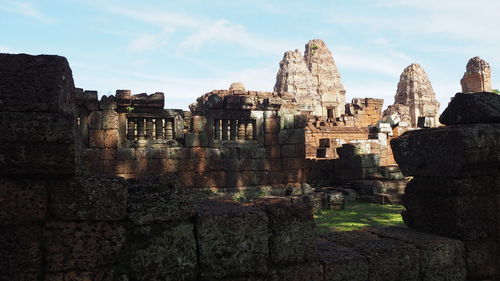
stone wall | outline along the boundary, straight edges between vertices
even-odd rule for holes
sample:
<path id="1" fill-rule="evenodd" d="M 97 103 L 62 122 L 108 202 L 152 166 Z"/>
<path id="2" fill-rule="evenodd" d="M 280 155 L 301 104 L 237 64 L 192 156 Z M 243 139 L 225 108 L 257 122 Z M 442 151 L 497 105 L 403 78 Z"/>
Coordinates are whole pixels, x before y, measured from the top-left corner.
<path id="1" fill-rule="evenodd" d="M 98 102 L 95 98 L 90 103 L 87 99 L 80 107 L 85 109 L 89 103 L 98 105 L 98 110 L 88 112 L 88 123 L 81 122 L 81 127 L 88 127 L 88 138 L 83 142 L 88 144 L 83 150 L 82 160 L 86 171 L 90 173 L 99 173 L 137 179 L 163 173 L 176 173 L 184 187 L 191 188 L 205 188 L 214 191 L 234 190 L 245 187 L 267 187 L 283 189 L 284 185 L 295 185 L 299 187 L 305 180 L 304 123 L 292 105 L 291 97 L 285 94 L 236 90 L 221 90 L 207 93 L 191 106 L 192 112 L 186 112 L 163 109 L 163 100 L 155 106 L 141 107 L 132 103 L 133 110 L 129 113 L 124 105 L 131 106 L 121 98 L 105 97 Z M 119 90 L 116 97 L 122 97 L 123 90 Z M 138 102 L 141 98 L 128 94 Z M 149 99 L 146 94 L 142 99 Z"/>
<path id="2" fill-rule="evenodd" d="M 458 239 L 464 242 L 468 280 L 500 280 L 500 214 L 499 165 L 500 107 L 500 96 L 493 93 L 480 93 L 466 94 L 458 93 L 441 116 L 440 122 L 448 126 L 439 128 L 410 131 L 395 139 L 391 143 L 397 161 L 405 175 L 413 176 L 413 180 L 406 186 L 404 201 L 406 211 L 403 215 L 406 224 L 412 228 Z"/>

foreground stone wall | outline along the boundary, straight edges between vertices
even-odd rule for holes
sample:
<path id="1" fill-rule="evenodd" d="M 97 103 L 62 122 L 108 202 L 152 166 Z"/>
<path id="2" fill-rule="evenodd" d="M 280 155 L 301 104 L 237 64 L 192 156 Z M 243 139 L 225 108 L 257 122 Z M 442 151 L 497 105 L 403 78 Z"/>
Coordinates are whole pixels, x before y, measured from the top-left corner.
<path id="1" fill-rule="evenodd" d="M 493 93 L 480 93 L 466 94 L 458 93 L 440 118 L 440 122 L 449 126 L 408 132 L 391 142 L 396 160 L 404 174 L 414 177 L 407 187 L 403 198 L 406 211 L 403 215 L 406 225 L 419 230 L 459 239 L 464 242 L 467 271 L 467 279 L 472 280 L 498 280 L 500 276 L 500 221 L 499 158 L 500 117 L 499 112 L 500 96 Z"/>

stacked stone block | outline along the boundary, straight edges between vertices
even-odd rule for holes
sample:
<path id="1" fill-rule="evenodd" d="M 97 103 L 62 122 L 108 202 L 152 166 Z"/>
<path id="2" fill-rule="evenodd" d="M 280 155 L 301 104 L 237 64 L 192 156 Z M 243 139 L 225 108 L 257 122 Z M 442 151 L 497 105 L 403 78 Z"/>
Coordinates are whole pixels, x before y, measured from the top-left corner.
<path id="1" fill-rule="evenodd" d="M 498 185 L 498 165 L 500 126 L 492 116 L 499 114 L 495 111 L 487 111 L 490 115 L 485 117 L 483 107 L 477 107 L 478 102 L 463 104 L 467 99 L 460 97 L 464 94 L 457 94 L 443 114 L 440 122 L 449 126 L 435 129 L 427 129 L 406 133 L 391 142 L 397 160 L 404 174 L 414 176 L 405 191 L 404 202 L 407 209 L 403 217 L 407 225 L 414 228 L 462 240 L 465 246 L 467 278 L 473 280 L 498 279 L 500 275 L 500 253 L 499 249 L 500 225 L 500 206 Z M 490 93 L 470 93 L 470 98 L 477 101 L 482 99 L 490 101 L 489 107 L 496 107 L 500 102 L 500 96 L 493 99 Z M 465 107 L 472 112 L 483 112 L 472 119 L 466 118 L 469 114 L 460 110 Z"/>

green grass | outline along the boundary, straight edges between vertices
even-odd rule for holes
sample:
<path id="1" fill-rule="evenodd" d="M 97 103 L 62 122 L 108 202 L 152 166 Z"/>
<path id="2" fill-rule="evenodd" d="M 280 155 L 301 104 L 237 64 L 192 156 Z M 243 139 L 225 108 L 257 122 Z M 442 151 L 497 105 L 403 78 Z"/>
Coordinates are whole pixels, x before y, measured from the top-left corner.
<path id="1" fill-rule="evenodd" d="M 364 203 L 348 202 L 343 210 L 327 210 L 321 211 L 314 216 L 316 223 L 318 232 L 321 233 L 332 231 L 346 231 L 355 230 L 368 227 L 381 226 L 391 226 L 395 225 L 404 226 L 400 213 L 405 209 L 402 205 L 383 205 Z"/>

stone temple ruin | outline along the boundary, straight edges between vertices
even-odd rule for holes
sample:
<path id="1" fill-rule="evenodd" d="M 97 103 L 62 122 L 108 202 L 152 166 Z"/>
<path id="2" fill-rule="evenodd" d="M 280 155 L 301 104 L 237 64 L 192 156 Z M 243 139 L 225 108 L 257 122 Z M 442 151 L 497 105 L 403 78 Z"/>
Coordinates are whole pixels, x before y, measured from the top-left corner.
<path id="1" fill-rule="evenodd" d="M 301 67 L 288 67 L 292 56 L 288 51 L 280 65 L 276 87 L 290 87 L 299 80 L 311 85 L 313 108 L 300 103 L 308 92 L 292 93 L 293 85 L 285 91 L 261 92 L 246 90 L 242 83 L 233 83 L 228 90 L 215 90 L 200 96 L 188 111 L 164 109 L 164 93 L 134 95 L 129 90 L 117 90 L 115 95 L 98 99 L 97 92 L 75 88 L 69 63 L 62 57 L 0 54 L 0 122 L 4 132 L 0 138 L 0 280 L 88 281 L 127 280 L 425 280 L 500 280 L 500 209 L 498 133 L 500 121 L 500 96 L 493 93 L 457 94 L 439 120 L 444 126 L 429 129 L 439 123 L 423 122 L 422 129 L 416 130 L 413 117 L 435 118 L 438 106 L 427 78 L 404 73 L 401 80 L 394 108 L 408 107 L 407 116 L 396 110 L 382 116 L 382 99 L 357 98 L 342 106 L 344 91 L 330 53 L 322 41 L 312 40 L 306 47 L 305 59 L 293 52 L 293 61 Z M 344 197 L 354 193 L 367 202 L 394 200 L 388 193 L 392 190 L 401 195 L 406 209 L 403 218 L 409 228 L 395 227 L 316 234 L 312 210 L 340 207 Z M 332 187 L 313 189 L 305 183 L 325 181 Z M 297 80 L 286 72 L 310 73 Z M 412 65 L 407 71 L 422 74 L 418 66 Z M 316 76 L 318 83 L 306 82 Z"/>

